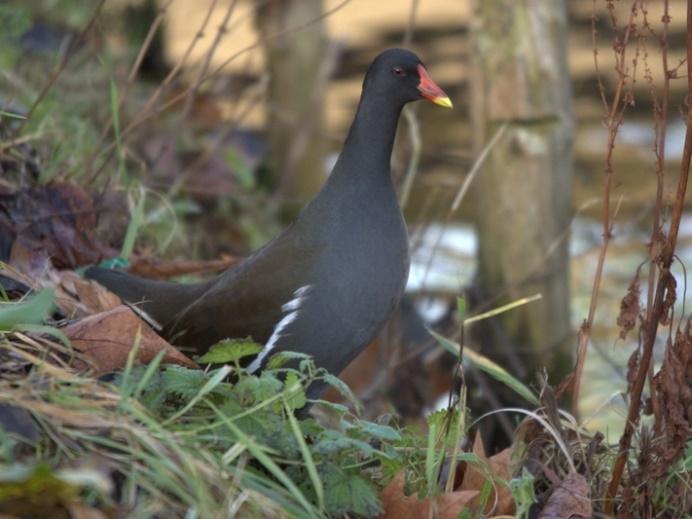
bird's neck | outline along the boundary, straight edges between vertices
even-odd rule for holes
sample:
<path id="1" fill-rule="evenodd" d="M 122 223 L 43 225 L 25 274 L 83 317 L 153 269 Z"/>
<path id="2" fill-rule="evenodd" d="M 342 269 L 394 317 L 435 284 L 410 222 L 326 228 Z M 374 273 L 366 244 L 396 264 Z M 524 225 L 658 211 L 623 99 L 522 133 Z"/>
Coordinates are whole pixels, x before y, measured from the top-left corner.
<path id="1" fill-rule="evenodd" d="M 332 177 L 338 181 L 342 175 L 344 181 L 353 182 L 365 182 L 365 180 L 357 177 L 364 176 L 376 181 L 385 179 L 389 182 L 391 156 L 396 131 L 399 118 L 403 105 L 394 104 L 376 96 L 366 96 L 361 99 L 353 122 L 341 153 L 332 173 Z"/>

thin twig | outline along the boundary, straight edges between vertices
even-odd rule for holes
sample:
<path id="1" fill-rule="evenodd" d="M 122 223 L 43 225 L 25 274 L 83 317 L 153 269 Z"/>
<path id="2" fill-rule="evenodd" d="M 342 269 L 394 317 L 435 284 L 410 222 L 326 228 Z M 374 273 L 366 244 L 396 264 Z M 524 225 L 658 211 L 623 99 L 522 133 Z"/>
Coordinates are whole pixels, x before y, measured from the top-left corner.
<path id="1" fill-rule="evenodd" d="M 185 55 L 152 96 L 141 111 L 140 116 L 131 122 L 127 127 L 122 130 L 120 140 L 124 143 L 124 138 L 145 122 L 163 112 L 186 97 L 194 85 L 189 86 L 155 109 L 151 108 L 163 90 L 185 61 L 190 52 L 193 44 L 187 50 Z M 342 0 L 339 4 L 322 14 L 304 23 L 278 32 L 265 38 L 269 39 L 276 38 L 286 34 L 297 32 L 317 23 L 346 6 L 352 0 Z M 201 84 L 218 75 L 227 66 L 237 58 L 258 47 L 263 43 L 264 39 L 261 38 L 233 54 L 205 76 Z M 101 165 L 92 176 L 92 179 L 100 174 L 113 156 L 116 149 L 116 143 L 112 143 L 104 152 L 104 158 Z M 204 35 L 201 30 L 194 41 Z M 215 5 L 217 0 L 213 0 Z"/>
<path id="2" fill-rule="evenodd" d="M 94 171 L 86 182 L 86 186 L 92 184 L 104 169 L 109 162 L 117 148 L 117 141 L 124 143 L 124 137 L 132 131 L 137 126 L 149 118 L 146 115 L 151 113 L 151 108 L 159 98 L 167 86 L 171 83 L 185 63 L 192 51 L 199 41 L 203 38 L 206 27 L 211 17 L 211 14 L 218 0 L 213 0 L 206 13 L 202 24 L 192 40 L 191 40 L 182 57 L 159 85 L 139 112 L 141 115 L 120 132 L 119 139 L 114 139 L 114 142 L 104 150 L 99 145 L 88 159 L 88 164 L 92 165 L 98 156 L 103 152 L 104 158 L 100 166 Z M 174 103 L 169 102 L 165 104 L 153 113 L 159 113 L 167 108 Z M 174 102 L 179 101 L 186 93 L 185 91 L 183 95 L 174 97 Z"/>
<path id="3" fill-rule="evenodd" d="M 173 0 L 168 0 L 159 10 L 156 16 L 150 26 L 129 73 L 126 84 L 121 90 L 118 102 L 118 112 L 122 108 L 136 79 L 140 68 L 146 54 L 150 47 L 159 28 L 163 21 L 166 13 Z M 103 128 L 99 142 L 95 147 L 98 149 L 112 127 L 114 114 L 110 114 Z"/>
<path id="4" fill-rule="evenodd" d="M 422 149 L 422 143 L 420 127 L 416 114 L 416 110 L 414 106 L 408 106 L 403 109 L 403 114 L 408 126 L 411 151 L 399 201 L 403 210 L 406 207 L 414 181 L 417 175 Z M 419 0 L 412 0 L 409 12 L 409 18 L 407 28 L 402 41 L 403 46 L 407 47 L 411 45 L 415 28 L 415 23 L 418 10 Z"/>
<path id="5" fill-rule="evenodd" d="M 49 79 L 25 115 L 28 121 L 35 110 L 45 97 L 63 71 L 85 37 L 95 23 L 106 0 L 100 0 L 99 4 L 95 8 L 87 24 L 77 37 L 73 39 L 63 57 L 58 67 Z"/>
<path id="6" fill-rule="evenodd" d="M 595 273 L 587 319 L 583 323 L 580 329 L 572 391 L 572 414 L 577 417 L 581 381 L 587 348 L 595 315 L 605 260 L 609 244 L 612 237 L 612 225 L 610 211 L 611 188 L 613 173 L 612 158 L 615 145 L 615 141 L 628 101 L 627 96 L 622 101 L 623 89 L 628 78 L 626 66 L 626 51 L 630 36 L 634 26 L 634 19 L 637 13 L 637 2 L 633 1 L 630 11 L 630 17 L 625 29 L 622 40 L 616 39 L 614 46 L 618 78 L 612 103 L 607 110 L 608 116 L 607 120 L 608 138 L 604 176 L 602 222 L 602 235 L 603 241 L 600 249 Z M 614 15 L 611 11 L 611 20 L 615 23 Z M 597 52 L 593 57 L 597 62 Z"/>
<path id="7" fill-rule="evenodd" d="M 466 176 L 451 206 L 447 213 L 431 251 L 426 264 L 423 277 L 422 286 L 425 286 L 434 259 L 453 215 L 457 210 L 469 189 L 473 181 L 480 171 L 491 149 L 496 145 L 500 138 L 504 133 L 509 124 L 506 121 L 494 134 L 474 162 L 469 172 Z"/>
<path id="8" fill-rule="evenodd" d="M 204 63 L 197 78 L 192 87 L 188 92 L 186 99 L 184 108 L 181 116 L 182 120 L 186 120 L 198 91 L 199 87 L 203 82 L 213 57 L 222 39 L 228 32 L 227 26 L 232 16 L 237 4 L 237 0 L 231 0 L 225 14 L 220 26 L 219 26 L 214 40 L 207 52 Z"/>
<path id="9" fill-rule="evenodd" d="M 669 7 L 669 0 L 664 0 L 664 13 L 662 17 L 663 30 L 659 40 L 661 51 L 663 74 L 663 82 L 661 103 L 659 103 L 651 80 L 651 91 L 653 106 L 654 129 L 655 133 L 654 152 L 656 159 L 656 191 L 651 236 L 649 247 L 649 269 L 647 287 L 647 320 L 651 319 L 653 308 L 653 302 L 656 274 L 657 270 L 656 259 L 659 255 L 662 242 L 661 215 L 663 207 L 664 173 L 665 163 L 665 146 L 670 93 L 670 73 L 668 69 L 668 36 L 670 20 Z M 658 399 L 652 399 L 654 415 L 659 416 Z M 649 383 L 653 382 L 653 366 L 649 368 Z"/>
<path id="10" fill-rule="evenodd" d="M 469 189 L 472 182 L 484 163 L 489 153 L 494 147 L 505 132 L 510 123 L 505 122 L 494 134 L 490 140 L 483 149 L 476 160 L 474 162 L 470 171 L 466 176 L 464 181 L 458 191 L 451 206 L 450 213 L 456 212 Z"/>
<path id="11" fill-rule="evenodd" d="M 684 148 L 678 185 L 668 234 L 660 255 L 660 271 L 653 303 L 653 309 L 645 324 L 644 340 L 640 362 L 630 393 L 630 399 L 625 428 L 619 443 L 619 451 L 613 468 L 612 477 L 606 493 L 606 514 L 612 514 L 615 507 L 615 496 L 619 488 L 632 439 L 640 417 L 641 397 L 650 364 L 659 323 L 666 309 L 664 302 L 671 276 L 670 269 L 673 259 L 683 210 L 692 154 L 692 108 L 688 102 L 687 106 L 686 130 Z M 688 63 L 692 63 L 692 39 L 690 35 L 692 28 L 692 0 L 687 0 L 687 46 L 686 51 Z M 692 68 L 688 67 L 687 75 L 688 83 L 688 101 L 692 93 Z"/>
<path id="12" fill-rule="evenodd" d="M 403 114 L 409 130 L 408 134 L 410 142 L 411 150 L 402 188 L 399 203 L 403 210 L 406 207 L 414 181 L 417 175 L 420 159 L 422 147 L 422 142 L 420 128 L 414 108 L 412 106 L 408 106 L 403 109 Z"/>

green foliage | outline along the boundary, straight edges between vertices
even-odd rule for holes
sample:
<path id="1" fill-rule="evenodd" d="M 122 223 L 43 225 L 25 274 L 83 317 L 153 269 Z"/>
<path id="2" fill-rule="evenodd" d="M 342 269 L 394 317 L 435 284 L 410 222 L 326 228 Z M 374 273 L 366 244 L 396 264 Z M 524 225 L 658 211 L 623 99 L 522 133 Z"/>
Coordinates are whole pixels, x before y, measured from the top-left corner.
<path id="1" fill-rule="evenodd" d="M 534 490 L 534 477 L 526 468 L 522 468 L 521 476 L 513 479 L 509 483 L 509 487 L 516 506 L 516 517 L 521 518 L 525 518 L 529 516 L 529 512 L 531 507 L 536 501 Z"/>
<path id="2" fill-rule="evenodd" d="M 5 4 L 0 4 L 0 66 L 4 69 L 11 69 L 15 64 L 21 54 L 19 50 L 18 42 L 19 38 L 31 25 L 31 19 L 28 13 L 22 8 L 18 6 Z"/>
<path id="3" fill-rule="evenodd" d="M 224 157 L 229 167 L 233 172 L 241 187 L 248 190 L 253 189 L 256 183 L 253 171 L 250 169 L 237 150 L 233 148 L 229 148 L 225 153 Z"/>
<path id="4" fill-rule="evenodd" d="M 136 238 L 139 230 L 142 224 L 142 221 L 146 196 L 146 191 L 141 185 L 138 190 L 137 201 L 133 209 L 121 250 L 120 257 L 127 261 L 133 250 Z M 125 161 L 123 160 L 121 164 Z"/>
<path id="5" fill-rule="evenodd" d="M 37 324 L 43 322 L 53 309 L 55 297 L 53 289 L 45 289 L 19 302 L 13 303 L 0 303 L 0 330 L 9 331 L 23 325 Z"/>
<path id="6" fill-rule="evenodd" d="M 287 500 L 285 505 L 300 511 L 299 516 L 351 514 L 366 517 L 375 517 L 382 511 L 378 498 L 379 483 L 385 483 L 389 476 L 402 468 L 405 461 L 397 452 L 399 443 L 409 443 L 397 429 L 387 424 L 370 422 L 351 416 L 345 408 L 316 401 L 325 411 L 338 414 L 337 427 L 328 427 L 311 418 L 298 419 L 293 412 L 306 406 L 305 388 L 315 382 L 334 382 L 334 378 L 316 367 L 304 357 L 287 355 L 299 360 L 297 369 L 280 367 L 264 370 L 259 376 L 251 375 L 239 367 L 214 369 L 204 372 L 175 365 L 153 370 L 146 367 L 136 367 L 116 380 L 117 386 L 145 407 L 150 419 L 184 435 L 194 435 L 196 441 L 225 453 L 240 448 L 249 452 L 267 473 L 244 472 L 241 477 L 241 485 L 255 488 L 269 498 Z M 222 341 L 209 352 L 202 362 L 215 363 L 234 362 L 255 352 L 257 346 L 250 341 Z M 386 461 L 389 470 L 375 478 L 362 466 L 375 465 Z M 281 496 L 275 494 L 278 482 Z"/>
<path id="7" fill-rule="evenodd" d="M 513 376 L 498 364 L 484 356 L 468 348 L 464 348 L 464 360 L 468 360 L 479 369 L 513 390 L 529 402 L 535 405 L 539 405 L 538 398 L 531 389 Z M 457 343 L 431 330 L 429 330 L 432 335 L 443 348 L 455 355 L 459 355 L 460 348 Z"/>
<path id="8" fill-rule="evenodd" d="M 229 339 L 223 340 L 212 346 L 209 351 L 198 359 L 199 363 L 219 364 L 234 363 L 247 356 L 255 355 L 261 351 L 262 346 L 249 339 L 242 340 L 234 339 Z"/>
<path id="9" fill-rule="evenodd" d="M 364 517 L 377 517 L 382 511 L 376 487 L 372 482 L 355 472 L 346 470 L 334 463 L 325 463 L 320 474 L 325 488 L 329 489 L 325 497 L 325 507 L 328 512 L 337 516 L 348 514 L 353 514 Z"/>
<path id="10" fill-rule="evenodd" d="M 657 481 L 654 480 L 652 502 L 656 503 L 656 510 L 672 512 L 676 512 L 680 505 L 685 499 L 685 492 L 680 489 L 686 489 L 687 493 L 692 486 L 692 438 L 688 438 L 684 452 L 680 458 L 674 463 L 669 466 L 664 477 Z"/>
<path id="11" fill-rule="evenodd" d="M 466 318 L 466 302 L 465 298 L 461 297 L 457 297 L 457 314 L 461 323 L 463 323 Z"/>
<path id="12" fill-rule="evenodd" d="M 14 463 L 4 465 L 0 464 L 0 507 L 4 513 L 12 516 L 33 517 L 37 515 L 27 513 L 27 503 L 31 503 L 30 509 L 35 513 L 40 512 L 42 517 L 58 517 L 63 516 L 63 511 L 68 505 L 76 500 L 80 494 L 87 495 L 107 491 L 108 483 L 102 473 L 92 469 L 71 469 L 53 470 L 49 464 L 45 463 L 34 464 L 26 463 Z"/>

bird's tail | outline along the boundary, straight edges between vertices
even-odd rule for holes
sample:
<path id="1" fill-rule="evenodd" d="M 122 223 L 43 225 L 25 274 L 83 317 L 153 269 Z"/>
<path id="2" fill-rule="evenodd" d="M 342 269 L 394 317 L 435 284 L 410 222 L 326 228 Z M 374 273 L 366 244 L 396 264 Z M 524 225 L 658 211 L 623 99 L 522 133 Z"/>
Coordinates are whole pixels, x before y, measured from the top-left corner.
<path id="1" fill-rule="evenodd" d="M 116 294 L 130 304 L 135 305 L 157 323 L 163 326 L 173 321 L 180 312 L 200 297 L 209 287 L 210 283 L 185 284 L 152 280 L 133 275 L 120 271 L 91 266 L 85 273 L 86 278 L 94 280 Z"/>

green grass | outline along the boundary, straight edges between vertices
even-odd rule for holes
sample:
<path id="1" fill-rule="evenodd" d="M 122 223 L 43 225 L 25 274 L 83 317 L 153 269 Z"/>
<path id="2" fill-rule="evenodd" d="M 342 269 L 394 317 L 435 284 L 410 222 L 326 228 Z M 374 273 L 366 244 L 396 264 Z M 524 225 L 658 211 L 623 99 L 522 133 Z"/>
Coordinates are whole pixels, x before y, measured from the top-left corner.
<path id="1" fill-rule="evenodd" d="M 4 490 L 27 500 L 48 473 L 59 482 L 53 506 L 65 506 L 65 496 L 101 508 L 129 509 L 130 516 L 145 516 L 152 506 L 166 508 L 172 516 L 225 517 L 221 503 L 252 517 L 252 511 L 282 510 L 285 515 L 295 517 L 319 517 L 328 514 L 352 512 L 371 517 L 380 511 L 377 495 L 383 476 L 363 477 L 362 466 L 386 459 L 391 465 L 399 433 L 387 426 L 361 421 L 344 411 L 338 413 L 339 428 L 325 428 L 312 418 L 298 419 L 293 414 L 296 404 L 305 404 L 304 388 L 319 377 L 321 372 L 305 362 L 302 370 L 283 368 L 266 371 L 258 378 L 228 365 L 205 372 L 172 366 L 160 367 L 160 356 L 150 366 L 136 366 L 130 361 L 114 383 L 106 383 L 40 362 L 31 367 L 32 376 L 0 380 L 0 403 L 16 405 L 30 412 L 37 420 L 44 438 L 34 445 L 12 434 L 0 433 L 0 463 L 4 467 L 24 467 L 23 475 L 0 481 L 0 504 Z M 120 475 L 121 499 L 88 482 L 63 482 L 57 474 L 68 464 L 85 470 L 94 457 Z M 27 345 L 5 336 L 5 344 L 20 352 Z M 239 379 L 233 385 L 225 380 L 231 372 Z M 96 471 L 103 480 L 110 481 L 110 474 Z M 43 467 L 40 473 L 33 473 L 31 467 Z M 348 491 L 333 493 L 333 488 L 344 488 Z M 21 443 L 23 456 L 15 456 Z M 35 385 L 38 378 L 50 384 Z"/>

